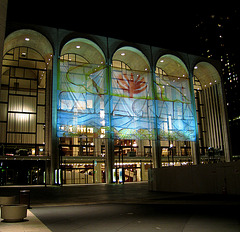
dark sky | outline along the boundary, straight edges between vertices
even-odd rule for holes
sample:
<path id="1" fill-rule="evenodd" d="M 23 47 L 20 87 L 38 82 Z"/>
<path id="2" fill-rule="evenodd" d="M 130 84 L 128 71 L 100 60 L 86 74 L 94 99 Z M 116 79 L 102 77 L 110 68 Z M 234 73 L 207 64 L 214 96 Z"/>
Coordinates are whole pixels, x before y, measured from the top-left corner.
<path id="1" fill-rule="evenodd" d="M 143 3 L 140 1 L 135 2 L 131 1 L 108 1 L 101 2 L 95 1 L 74 1 L 70 0 L 60 1 L 39 1 L 9 0 L 8 13 L 8 22 L 20 22 L 36 24 L 60 28 L 70 29 L 85 33 L 97 34 L 125 40 L 132 42 L 136 42 L 153 45 L 165 48 L 175 49 L 188 52 L 193 53 L 199 45 L 196 37 L 193 32 L 193 26 L 195 22 L 197 13 L 203 14 L 213 9 L 202 6 L 189 6 L 189 4 L 176 3 L 172 0 L 168 4 L 155 1 L 146 1 Z"/>

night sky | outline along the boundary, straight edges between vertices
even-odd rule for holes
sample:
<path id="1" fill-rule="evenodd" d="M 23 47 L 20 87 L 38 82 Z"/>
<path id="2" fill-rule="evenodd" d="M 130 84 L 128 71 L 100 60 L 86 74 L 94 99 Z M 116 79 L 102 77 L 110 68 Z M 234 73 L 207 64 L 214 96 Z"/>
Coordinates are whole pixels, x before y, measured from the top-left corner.
<path id="1" fill-rule="evenodd" d="M 148 44 L 170 49 L 192 53 L 196 53 L 199 49 L 199 40 L 193 32 L 193 28 L 196 23 L 196 16 L 200 14 L 207 14 L 210 12 L 226 12 L 233 7 L 221 6 L 211 8 L 202 3 L 203 6 L 180 3 L 171 2 L 162 4 L 162 2 L 150 1 L 146 1 L 143 3 L 139 1 L 108 1 L 73 1 L 69 0 L 65 1 L 24 1 L 9 0 L 8 11 L 8 22 L 20 22 L 74 30 L 85 33 L 107 36 L 133 42 Z"/>

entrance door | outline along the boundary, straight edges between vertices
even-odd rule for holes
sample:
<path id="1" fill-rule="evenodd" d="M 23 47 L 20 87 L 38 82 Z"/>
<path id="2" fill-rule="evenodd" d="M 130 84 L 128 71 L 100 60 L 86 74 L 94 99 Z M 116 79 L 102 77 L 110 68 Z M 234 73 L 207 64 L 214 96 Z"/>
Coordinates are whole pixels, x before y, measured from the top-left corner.
<path id="1" fill-rule="evenodd" d="M 71 168 L 73 169 L 67 169 L 63 170 L 63 183 L 66 184 L 90 184 L 94 183 L 94 176 L 93 169 L 75 168 Z"/>
<path id="2" fill-rule="evenodd" d="M 141 167 L 137 168 L 126 168 L 124 169 L 125 177 L 125 182 L 140 182 L 141 180 Z"/>

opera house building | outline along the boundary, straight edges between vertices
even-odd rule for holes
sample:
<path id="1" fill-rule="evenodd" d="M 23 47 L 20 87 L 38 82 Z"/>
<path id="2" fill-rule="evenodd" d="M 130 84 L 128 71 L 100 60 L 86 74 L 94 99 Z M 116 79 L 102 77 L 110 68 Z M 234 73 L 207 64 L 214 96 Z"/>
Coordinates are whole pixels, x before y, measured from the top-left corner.
<path id="1" fill-rule="evenodd" d="M 214 162 L 227 162 L 231 160 L 226 106 L 221 77 L 221 70 L 217 62 L 193 55 L 143 44 L 132 43 L 113 38 L 54 28 L 31 25 L 7 25 L 4 43 L 1 79 L 0 102 L 0 185 L 23 184 L 38 185 L 47 185 L 138 182 L 148 180 L 148 169 L 169 166 L 197 165 Z"/>

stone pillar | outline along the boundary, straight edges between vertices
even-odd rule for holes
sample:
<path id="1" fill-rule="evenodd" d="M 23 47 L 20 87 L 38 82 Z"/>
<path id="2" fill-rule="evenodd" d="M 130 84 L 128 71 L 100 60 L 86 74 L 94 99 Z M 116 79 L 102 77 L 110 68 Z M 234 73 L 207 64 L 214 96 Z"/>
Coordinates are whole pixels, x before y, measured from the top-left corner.
<path id="1" fill-rule="evenodd" d="M 94 177 L 95 175 L 95 183 L 101 183 L 102 181 L 102 176 L 101 167 L 102 163 L 98 162 L 97 163 L 94 168 L 95 173 Z"/>
<path id="2" fill-rule="evenodd" d="M 52 96 L 52 106 L 51 104 L 52 113 L 51 122 L 52 120 L 51 126 L 52 124 L 51 133 L 51 137 L 52 141 L 51 145 L 51 154 L 50 152 L 51 158 L 51 184 L 55 184 L 55 174 L 56 174 L 55 170 L 59 169 L 60 164 L 59 153 L 59 147 L 58 149 L 59 142 L 57 136 L 57 81 L 59 65 L 59 61 L 58 57 L 59 53 L 58 46 L 55 46 L 54 50 L 53 61 L 53 66 L 52 85 L 52 92 L 51 90 Z"/>
<path id="3" fill-rule="evenodd" d="M 114 146 L 113 142 L 114 143 L 113 139 L 107 139 L 106 148 L 106 183 L 109 184 L 113 182 L 113 177 L 112 170 L 114 167 Z"/>
<path id="4" fill-rule="evenodd" d="M 5 34 L 6 24 L 7 10 L 8 0 L 1 0 L 0 3 L 0 91 L 1 89 L 1 83 L 2 67 L 2 61 L 4 45 Z"/>
<path id="5" fill-rule="evenodd" d="M 189 82 L 191 98 L 191 102 L 192 108 L 195 124 L 195 133 L 196 141 L 193 143 L 190 144 L 194 146 L 193 148 L 192 146 L 192 156 L 193 164 L 195 165 L 199 165 L 200 163 L 200 155 L 199 138 L 198 123 L 197 118 L 196 107 L 195 100 L 195 96 L 193 82 L 193 76 L 191 75 L 189 75 Z"/>

